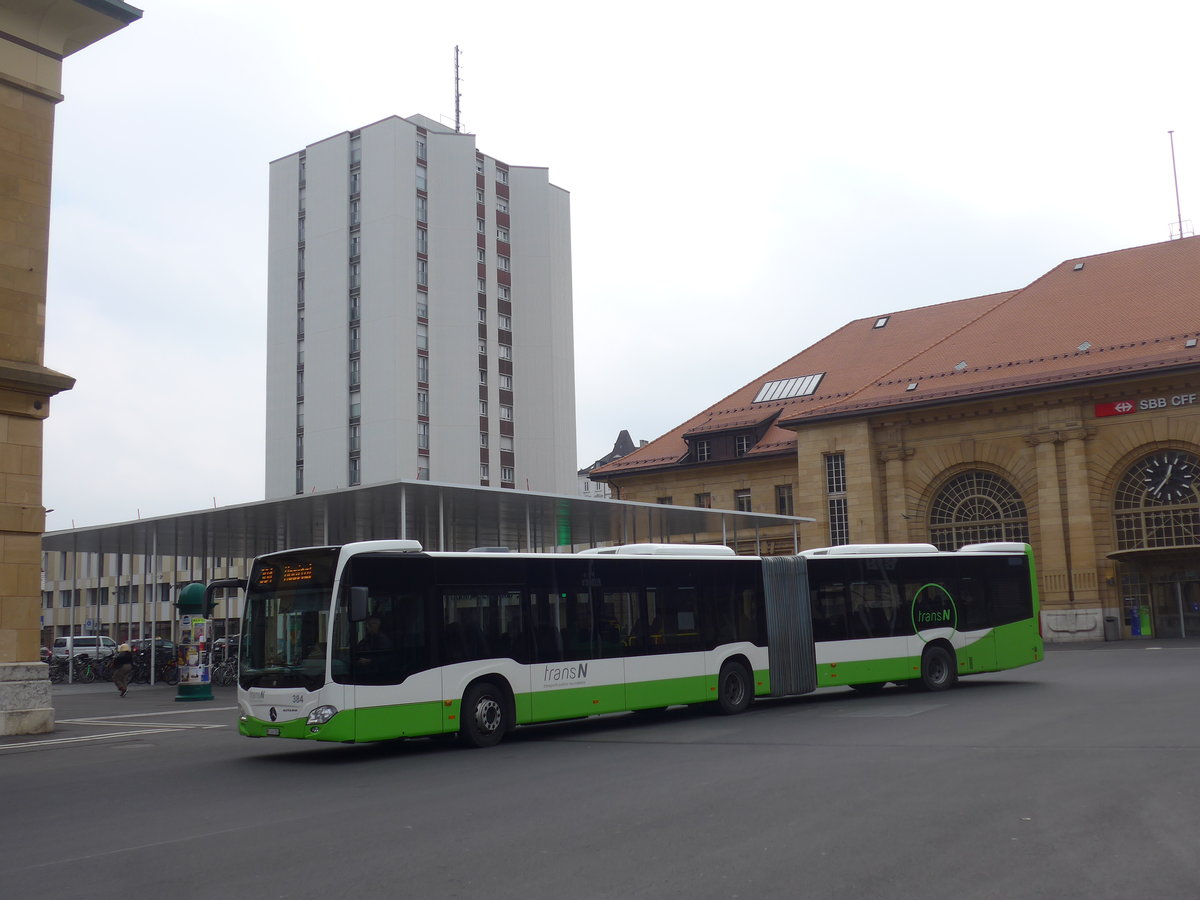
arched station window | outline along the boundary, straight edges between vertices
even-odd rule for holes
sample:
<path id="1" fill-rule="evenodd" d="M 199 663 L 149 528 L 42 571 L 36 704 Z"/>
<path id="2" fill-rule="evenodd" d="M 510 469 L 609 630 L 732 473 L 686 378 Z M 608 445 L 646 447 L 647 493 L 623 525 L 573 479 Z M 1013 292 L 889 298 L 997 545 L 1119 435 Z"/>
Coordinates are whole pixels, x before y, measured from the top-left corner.
<path id="1" fill-rule="evenodd" d="M 1191 452 L 1169 449 L 1156 451 L 1137 460 L 1126 472 L 1118 484 L 1114 499 L 1114 523 L 1118 550 L 1196 545 L 1200 540 L 1200 458 Z"/>
<path id="2" fill-rule="evenodd" d="M 971 470 L 955 476 L 941 488 L 931 504 L 929 520 L 930 542 L 942 550 L 955 550 L 967 544 L 995 541 L 1009 541 L 1028 542 L 1028 519 L 1026 507 L 1018 491 L 1005 479 L 989 471 Z"/>

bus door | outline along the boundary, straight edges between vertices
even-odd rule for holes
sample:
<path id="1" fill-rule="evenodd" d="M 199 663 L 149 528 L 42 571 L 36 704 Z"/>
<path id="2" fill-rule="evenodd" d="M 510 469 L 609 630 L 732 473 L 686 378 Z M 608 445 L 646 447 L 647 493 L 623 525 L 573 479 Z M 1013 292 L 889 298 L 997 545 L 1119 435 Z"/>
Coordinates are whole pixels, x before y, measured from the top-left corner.
<path id="1" fill-rule="evenodd" d="M 676 580 L 662 579 L 645 587 L 643 628 L 637 628 L 630 638 L 630 654 L 626 659 L 626 689 L 628 706 L 632 709 L 665 707 L 670 705 L 694 703 L 712 699 L 706 687 L 705 643 L 700 630 L 700 585 L 682 584 Z"/>
<path id="2" fill-rule="evenodd" d="M 953 592 L 959 638 L 955 643 L 959 674 L 996 670 L 998 664 L 994 618 L 989 601 L 989 590 L 996 587 L 995 578 L 984 572 L 966 570 L 968 566 L 962 565 L 962 576 L 950 585 Z M 971 560 L 961 560 L 964 565 Z"/>
<path id="3" fill-rule="evenodd" d="M 580 568 L 579 573 L 559 572 L 563 577 L 558 585 L 530 591 L 530 612 L 534 662 L 530 669 L 530 690 L 532 720 L 539 721 L 581 717 L 625 709 L 624 667 L 618 635 L 609 622 L 599 620 L 591 588 L 585 581 L 584 564 L 572 562 L 561 565 L 560 569 Z"/>
<path id="4" fill-rule="evenodd" d="M 425 591 L 397 582 L 389 562 L 369 559 L 355 561 L 354 577 L 370 591 L 366 619 L 346 622 L 348 634 L 338 638 L 332 660 L 334 679 L 345 683 L 349 705 L 356 710 L 355 740 L 370 741 L 434 733 L 441 730 L 441 685 L 430 644 L 431 628 Z"/>

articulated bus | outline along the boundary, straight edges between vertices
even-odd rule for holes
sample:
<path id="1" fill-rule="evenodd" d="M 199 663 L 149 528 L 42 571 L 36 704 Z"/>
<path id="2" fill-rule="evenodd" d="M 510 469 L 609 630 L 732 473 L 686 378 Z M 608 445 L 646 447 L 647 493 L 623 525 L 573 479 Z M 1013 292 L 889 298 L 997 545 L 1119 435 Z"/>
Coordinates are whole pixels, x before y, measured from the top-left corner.
<path id="1" fill-rule="evenodd" d="M 723 546 L 639 544 L 564 554 L 512 553 L 496 547 L 479 552 L 426 552 L 413 540 L 363 542 L 274 553 L 255 560 L 247 585 L 240 639 L 239 730 L 242 735 L 356 743 L 451 733 L 473 748 L 494 745 L 514 726 L 703 702 L 724 715 L 742 712 L 755 698 L 797 695 L 833 685 L 875 692 L 891 681 L 935 692 L 953 686 L 959 676 L 1024 666 L 1043 658 L 1032 549 L 1021 543 L 975 544 L 947 553 L 927 544 L 837 546 L 786 557 L 744 557 Z"/>

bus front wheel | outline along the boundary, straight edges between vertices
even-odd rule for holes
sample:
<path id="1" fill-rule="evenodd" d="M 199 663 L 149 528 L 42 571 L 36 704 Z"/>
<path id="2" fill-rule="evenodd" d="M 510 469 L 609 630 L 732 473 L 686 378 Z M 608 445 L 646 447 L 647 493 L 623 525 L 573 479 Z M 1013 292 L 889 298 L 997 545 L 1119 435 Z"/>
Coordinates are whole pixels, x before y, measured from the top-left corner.
<path id="1" fill-rule="evenodd" d="M 717 711 L 724 716 L 740 713 L 747 709 L 753 698 L 753 683 L 749 670 L 741 662 L 729 661 L 722 666 L 718 677 L 717 692 Z"/>
<path id="2" fill-rule="evenodd" d="M 466 744 L 474 748 L 482 748 L 494 746 L 502 739 L 508 726 L 506 712 L 506 699 L 504 693 L 492 682 L 479 682 L 470 686 L 463 698 L 460 713 L 461 717 L 460 734 Z"/>
<path id="3" fill-rule="evenodd" d="M 935 644 L 926 648 L 922 656 L 921 667 L 921 674 L 918 684 L 922 690 L 933 692 L 946 690 L 954 686 L 957 680 L 956 663 L 954 653 L 944 645 Z"/>

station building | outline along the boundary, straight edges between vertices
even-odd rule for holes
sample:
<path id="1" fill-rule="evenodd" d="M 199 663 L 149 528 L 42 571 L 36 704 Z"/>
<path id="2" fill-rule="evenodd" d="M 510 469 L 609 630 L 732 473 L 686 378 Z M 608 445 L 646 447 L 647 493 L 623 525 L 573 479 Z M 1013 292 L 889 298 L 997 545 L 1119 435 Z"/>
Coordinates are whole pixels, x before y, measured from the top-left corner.
<path id="1" fill-rule="evenodd" d="M 1047 641 L 1200 636 L 1200 238 L 1192 237 L 1065 261 L 1025 288 L 915 309 L 887 311 L 849 323 L 659 438 L 591 472 L 623 500 L 815 517 L 804 533 L 804 546 L 880 542 L 930 542 L 944 549 L 990 540 L 1028 541 L 1035 548 L 1042 605 L 1042 630 Z M 784 528 L 737 544 L 739 552 L 788 552 L 792 534 Z"/>

